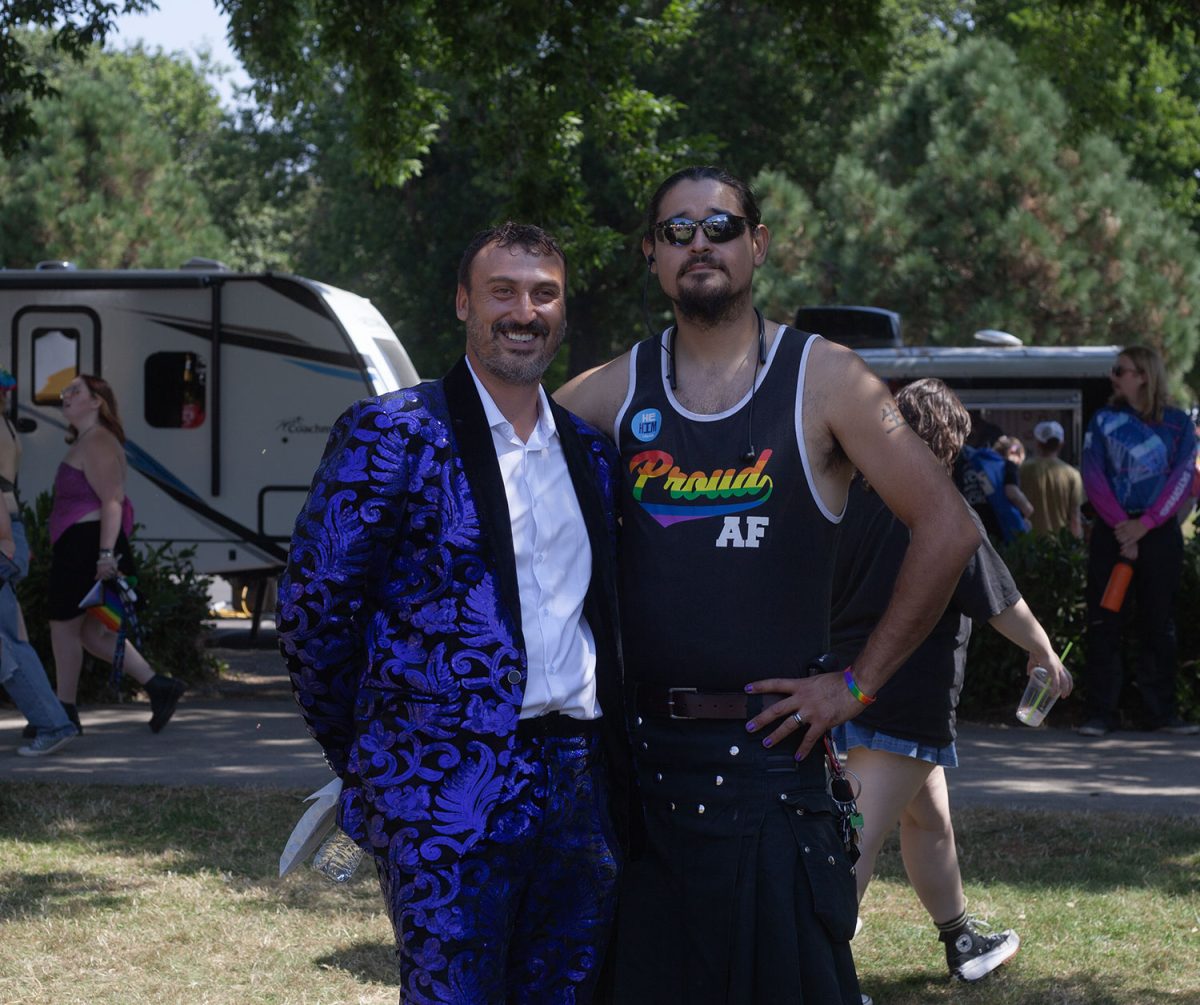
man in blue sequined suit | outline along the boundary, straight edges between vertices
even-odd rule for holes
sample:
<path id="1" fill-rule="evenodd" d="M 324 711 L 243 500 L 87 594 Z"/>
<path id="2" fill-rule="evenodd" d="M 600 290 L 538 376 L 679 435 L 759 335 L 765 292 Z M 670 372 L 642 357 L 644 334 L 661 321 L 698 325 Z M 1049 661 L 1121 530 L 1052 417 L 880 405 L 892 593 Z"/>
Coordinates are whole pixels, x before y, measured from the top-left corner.
<path id="1" fill-rule="evenodd" d="M 462 257 L 456 305 L 467 330 L 467 353 L 443 379 L 356 403 L 338 419 L 295 529 L 278 607 L 281 645 L 307 726 L 344 784 L 338 812 L 339 825 L 374 856 L 396 935 L 404 1003 L 584 1003 L 591 1000 L 607 947 L 627 804 L 628 753 L 615 615 L 613 449 L 608 440 L 546 397 L 539 382 L 565 331 L 565 261 L 556 242 L 538 228 L 509 224 L 478 236 Z M 578 581 L 579 608 L 558 617 L 551 610 L 568 586 L 541 591 L 548 565 Z M 522 483 L 520 478 L 557 456 L 550 482 Z"/>

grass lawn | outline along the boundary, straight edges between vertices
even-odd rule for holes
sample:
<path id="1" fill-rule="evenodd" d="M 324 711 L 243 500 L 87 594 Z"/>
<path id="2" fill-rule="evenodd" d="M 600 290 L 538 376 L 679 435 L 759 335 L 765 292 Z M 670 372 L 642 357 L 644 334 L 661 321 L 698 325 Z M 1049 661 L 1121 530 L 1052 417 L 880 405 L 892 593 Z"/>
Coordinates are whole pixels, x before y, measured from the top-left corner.
<path id="1" fill-rule="evenodd" d="M 370 866 L 344 890 L 305 868 L 283 880 L 276 878 L 279 851 L 303 807 L 300 793 L 0 783 L 0 1004 L 139 1005 L 381 1005 L 398 1000 L 390 933 Z M 971 1005 L 1126 1005 L 1164 1002 L 1200 1005 L 1200 820 L 1153 820 L 1132 816 L 962 811 L 956 822 L 971 911 L 1001 926 L 1018 929 L 1023 950 L 1011 964 L 978 985 L 951 984 L 934 930 L 907 885 L 894 847 L 886 850 L 864 906 L 865 929 L 854 944 L 863 986 L 880 1005 L 962 1002 Z"/>

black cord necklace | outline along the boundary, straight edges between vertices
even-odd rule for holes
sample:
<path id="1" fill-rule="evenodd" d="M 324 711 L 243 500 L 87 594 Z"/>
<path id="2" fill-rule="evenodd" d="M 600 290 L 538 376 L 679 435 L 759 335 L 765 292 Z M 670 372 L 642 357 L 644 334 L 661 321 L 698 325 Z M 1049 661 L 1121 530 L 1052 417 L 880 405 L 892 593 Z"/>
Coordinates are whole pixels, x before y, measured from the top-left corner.
<path id="1" fill-rule="evenodd" d="M 753 414 L 758 372 L 761 365 L 765 364 L 765 321 L 761 312 L 754 308 L 758 324 L 757 347 L 754 371 L 751 384 L 748 414 L 748 449 L 742 457 L 743 461 L 752 462 L 757 456 L 753 440 Z M 677 382 L 674 350 L 677 331 L 677 325 L 673 325 L 667 335 L 667 344 L 664 348 L 668 355 L 668 369 L 667 376 L 671 391 L 677 390 Z"/>

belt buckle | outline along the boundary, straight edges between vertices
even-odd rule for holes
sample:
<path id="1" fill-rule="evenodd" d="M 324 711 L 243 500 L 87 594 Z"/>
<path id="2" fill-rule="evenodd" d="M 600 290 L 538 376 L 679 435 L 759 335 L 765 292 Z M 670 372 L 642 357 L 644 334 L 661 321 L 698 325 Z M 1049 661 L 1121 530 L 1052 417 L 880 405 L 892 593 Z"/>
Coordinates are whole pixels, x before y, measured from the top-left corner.
<path id="1" fill-rule="evenodd" d="M 698 688 L 692 687 L 673 687 L 667 689 L 668 701 L 668 718 L 674 720 L 689 720 L 693 717 L 684 715 L 677 715 L 674 711 L 675 695 L 681 693 L 690 693 L 694 694 L 698 692 Z"/>

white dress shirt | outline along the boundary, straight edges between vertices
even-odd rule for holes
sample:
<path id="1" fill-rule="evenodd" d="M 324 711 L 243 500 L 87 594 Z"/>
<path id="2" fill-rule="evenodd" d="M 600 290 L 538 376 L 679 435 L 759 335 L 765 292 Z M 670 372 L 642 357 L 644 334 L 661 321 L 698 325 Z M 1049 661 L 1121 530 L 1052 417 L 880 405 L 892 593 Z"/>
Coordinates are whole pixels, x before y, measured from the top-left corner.
<path id="1" fill-rule="evenodd" d="M 592 557 L 586 527 L 566 463 L 562 445 L 544 390 L 539 386 L 539 419 L 527 442 L 522 441 L 471 368 L 490 428 L 506 494 L 511 525 L 521 610 L 521 622 L 528 662 L 528 674 L 520 717 L 524 720 L 556 711 L 583 720 L 600 716 L 596 687 L 596 642 L 582 610 L 591 577 Z"/>

